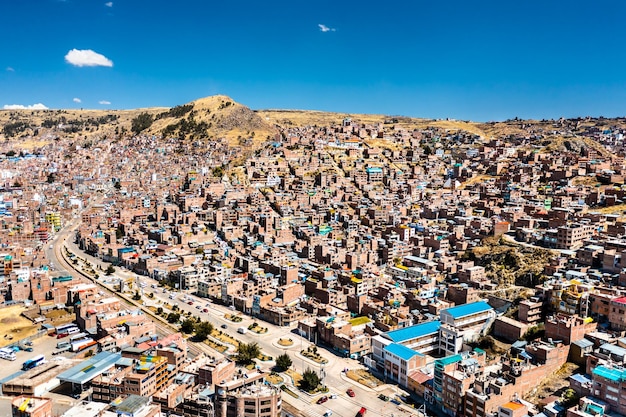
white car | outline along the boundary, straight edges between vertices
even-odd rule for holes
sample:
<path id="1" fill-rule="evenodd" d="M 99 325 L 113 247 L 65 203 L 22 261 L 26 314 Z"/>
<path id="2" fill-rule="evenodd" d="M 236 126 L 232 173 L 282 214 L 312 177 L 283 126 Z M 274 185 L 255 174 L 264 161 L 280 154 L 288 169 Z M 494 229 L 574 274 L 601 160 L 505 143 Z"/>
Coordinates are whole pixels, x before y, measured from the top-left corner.
<path id="1" fill-rule="evenodd" d="M 324 417 L 328 417 L 332 416 L 333 412 L 332 411 L 328 409 L 324 414 Z"/>

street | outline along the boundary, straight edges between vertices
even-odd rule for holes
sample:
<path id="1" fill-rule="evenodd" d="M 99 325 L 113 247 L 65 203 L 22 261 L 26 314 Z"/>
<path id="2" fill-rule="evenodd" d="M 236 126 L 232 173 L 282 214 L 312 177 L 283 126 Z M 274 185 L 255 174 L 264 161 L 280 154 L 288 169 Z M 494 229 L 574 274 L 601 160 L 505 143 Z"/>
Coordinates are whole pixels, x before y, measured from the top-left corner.
<path id="1" fill-rule="evenodd" d="M 395 405 L 376 398 L 380 392 L 391 396 L 398 389 L 393 385 L 383 385 L 374 390 L 354 382 L 343 373 L 344 369 L 364 368 L 356 360 L 340 357 L 322 348 L 318 348 L 318 353 L 329 362 L 321 365 L 301 355 L 299 352 L 312 344 L 289 327 L 280 327 L 251 317 L 191 294 L 184 294 L 188 301 L 182 302 L 183 293 L 178 293 L 175 300 L 169 299 L 169 293 L 164 293 L 158 282 L 150 277 L 140 276 L 139 279 L 146 293 L 153 293 L 154 298 L 142 297 L 145 303 L 144 307 L 151 305 L 157 306 L 176 305 L 181 312 L 188 312 L 202 320 L 211 322 L 214 326 L 235 339 L 247 343 L 255 342 L 259 345 L 263 353 L 274 358 L 284 353 L 289 354 L 293 362 L 292 369 L 300 373 L 309 368 L 321 375 L 322 369 L 325 375 L 324 382 L 331 390 L 327 395 L 334 393 L 338 396 L 322 404 L 315 404 L 320 395 L 310 396 L 294 387 L 289 377 L 282 373 L 286 385 L 299 395 L 298 399 L 284 392 L 282 398 L 306 417 L 321 417 L 329 409 L 336 417 L 354 417 L 361 407 L 366 407 L 368 415 L 389 416 L 410 415 L 402 411 Z M 62 253 L 66 250 L 94 266 L 96 270 L 104 271 L 110 264 L 82 252 L 74 242 L 74 233 L 79 224 L 77 216 L 58 233 L 51 245 L 46 246 L 46 253 L 52 267 L 59 271 L 80 268 L 64 261 Z M 108 281 L 115 282 L 119 279 L 137 279 L 136 274 L 118 267 Z M 235 330 L 240 327 L 247 327 L 254 322 L 269 329 L 264 335 L 250 331 L 242 335 Z M 107 285 L 102 278 L 93 281 L 108 291 L 116 292 L 112 285 Z M 294 344 L 286 348 L 277 343 L 280 338 L 291 338 Z M 225 318 L 225 314 L 236 314 L 242 317 L 242 322 L 233 322 Z M 258 362 L 261 369 L 270 370 L 274 366 L 274 361 Z M 219 353 L 202 344 L 206 349 L 201 349 L 212 356 L 219 357 Z M 353 399 L 346 394 L 347 388 L 352 388 L 356 394 Z M 167 326 L 154 320 L 162 331 L 168 331 Z M 231 347 L 226 353 L 234 353 L 235 349 Z M 187 304 L 190 299 L 194 305 Z M 201 312 L 206 307 L 208 312 Z M 200 305 L 202 309 L 195 308 Z"/>

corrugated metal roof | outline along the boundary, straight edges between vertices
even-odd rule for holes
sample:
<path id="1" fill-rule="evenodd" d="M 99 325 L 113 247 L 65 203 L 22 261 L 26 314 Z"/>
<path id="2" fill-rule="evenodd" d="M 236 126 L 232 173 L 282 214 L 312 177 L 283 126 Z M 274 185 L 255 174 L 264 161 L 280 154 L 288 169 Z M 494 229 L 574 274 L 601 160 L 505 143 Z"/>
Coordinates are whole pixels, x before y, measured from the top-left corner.
<path id="1" fill-rule="evenodd" d="M 416 355 L 423 356 L 423 355 L 409 348 L 397 343 L 391 343 L 383 349 L 407 361 Z"/>
<path id="2" fill-rule="evenodd" d="M 77 384 L 84 384 L 109 369 L 112 368 L 121 357 L 119 353 L 101 352 L 64 372 L 58 375 L 58 379 L 64 382 L 69 382 Z"/>
<path id="3" fill-rule="evenodd" d="M 439 321 L 433 321 L 429 322 L 422 323 L 402 329 L 391 331 L 385 334 L 386 337 L 397 343 L 425 336 L 434 333 L 438 332 L 441 325 Z"/>
<path id="4" fill-rule="evenodd" d="M 472 303 L 466 304 L 442 310 L 442 313 L 446 313 L 451 315 L 455 319 L 461 318 L 467 316 L 479 313 L 490 310 L 493 310 L 491 306 L 483 301 L 480 301 Z"/>
<path id="5" fill-rule="evenodd" d="M 597 366 L 592 372 L 593 374 L 610 380 L 615 382 L 626 381 L 626 371 L 619 369 L 612 369 L 602 366 Z"/>

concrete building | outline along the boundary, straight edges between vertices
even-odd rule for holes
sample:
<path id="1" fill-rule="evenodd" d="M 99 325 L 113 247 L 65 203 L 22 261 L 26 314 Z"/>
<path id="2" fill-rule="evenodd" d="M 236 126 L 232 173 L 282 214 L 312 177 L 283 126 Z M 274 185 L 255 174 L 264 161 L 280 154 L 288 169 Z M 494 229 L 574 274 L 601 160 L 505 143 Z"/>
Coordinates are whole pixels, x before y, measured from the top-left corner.
<path id="1" fill-rule="evenodd" d="M 19 396 L 11 401 L 12 417 L 52 417 L 52 400 L 47 398 L 24 396 Z"/>

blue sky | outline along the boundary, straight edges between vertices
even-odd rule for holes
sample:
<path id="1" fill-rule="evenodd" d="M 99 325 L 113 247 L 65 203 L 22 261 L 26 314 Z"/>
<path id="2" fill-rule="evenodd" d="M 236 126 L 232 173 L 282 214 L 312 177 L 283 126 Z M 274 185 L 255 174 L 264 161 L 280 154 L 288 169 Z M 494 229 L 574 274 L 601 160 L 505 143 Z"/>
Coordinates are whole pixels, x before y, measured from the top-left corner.
<path id="1" fill-rule="evenodd" d="M 0 108 L 7 105 L 31 106 L 40 103 L 49 108 L 131 108 L 176 105 L 214 94 L 224 94 L 254 109 L 277 108 L 321 110 L 354 113 L 372 113 L 484 121 L 512 118 L 547 118 L 583 116 L 624 116 L 626 99 L 626 36 L 622 21 L 626 13 L 626 2 L 620 1 L 449 1 L 296 1 L 116 0 L 0 0 L 0 26 L 4 30 L 0 44 Z"/>

